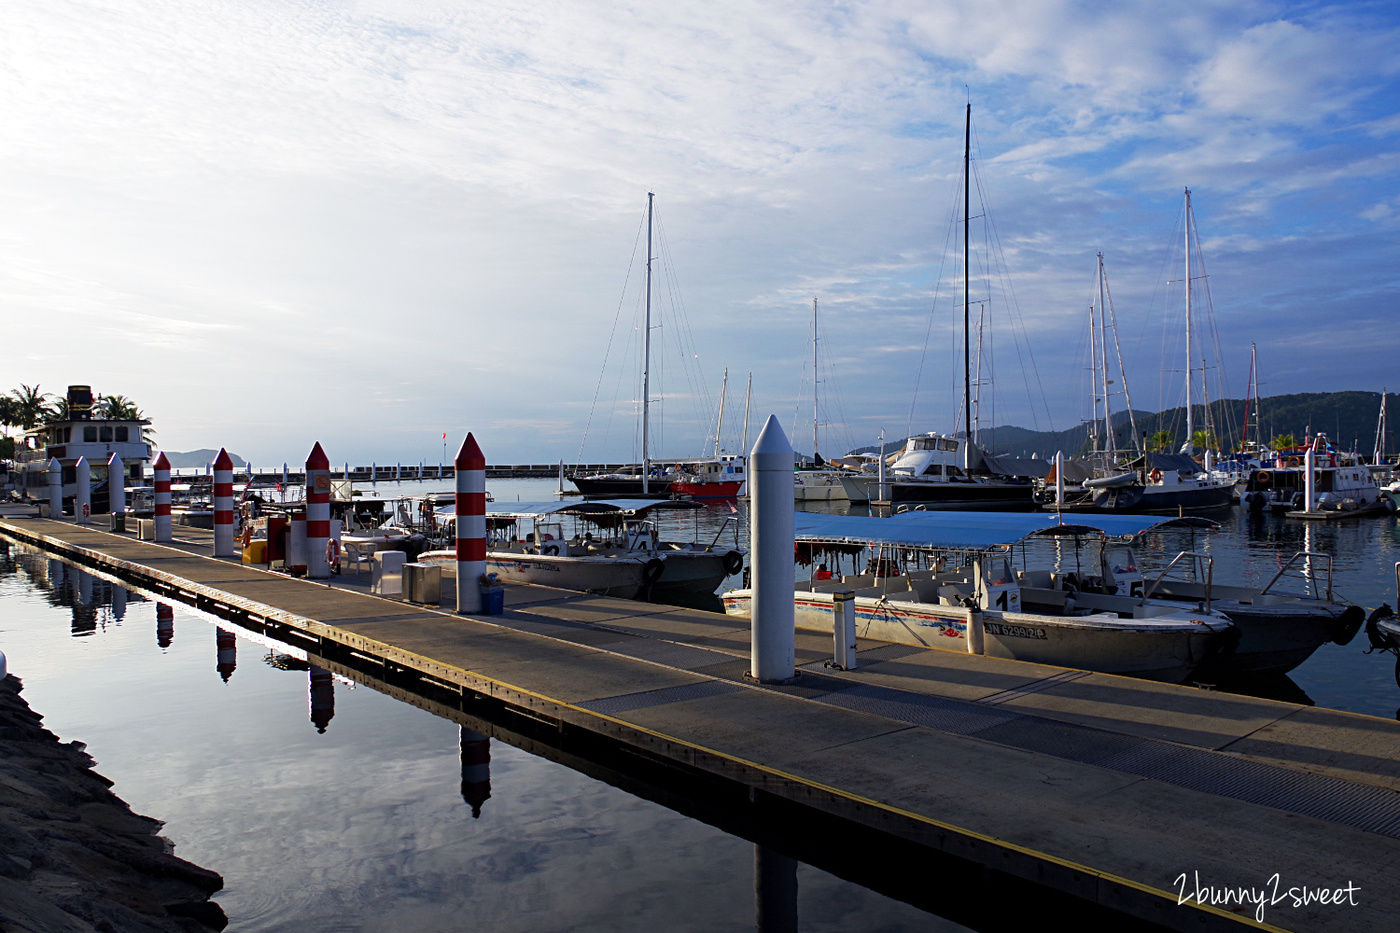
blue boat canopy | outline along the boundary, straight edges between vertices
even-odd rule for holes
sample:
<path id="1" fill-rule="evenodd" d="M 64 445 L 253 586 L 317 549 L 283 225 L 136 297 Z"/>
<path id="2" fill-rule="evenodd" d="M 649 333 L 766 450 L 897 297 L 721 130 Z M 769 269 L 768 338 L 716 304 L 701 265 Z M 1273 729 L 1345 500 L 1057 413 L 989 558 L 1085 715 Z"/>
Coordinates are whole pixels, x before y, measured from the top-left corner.
<path id="1" fill-rule="evenodd" d="M 912 510 L 886 518 L 799 512 L 795 515 L 796 538 L 798 542 L 956 550 L 987 550 L 1009 546 L 1030 537 L 1078 536 L 1107 536 L 1128 539 L 1148 531 L 1168 527 L 1217 527 L 1216 523 L 1196 517 L 1179 518 L 1144 515 L 1096 515 L 1074 514 L 1074 522 L 1062 522 L 1054 513 L 986 513 Z"/>

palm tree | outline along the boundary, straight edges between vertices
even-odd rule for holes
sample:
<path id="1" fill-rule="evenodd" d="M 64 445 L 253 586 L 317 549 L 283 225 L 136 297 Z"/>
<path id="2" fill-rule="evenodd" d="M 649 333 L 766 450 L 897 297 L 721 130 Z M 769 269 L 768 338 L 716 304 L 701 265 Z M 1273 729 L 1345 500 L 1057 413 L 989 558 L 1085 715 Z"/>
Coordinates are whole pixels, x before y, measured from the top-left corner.
<path id="1" fill-rule="evenodd" d="M 1276 435 L 1270 443 L 1270 448 L 1277 451 L 1291 448 L 1296 446 L 1296 441 L 1293 435 L 1289 434 L 1283 435 Z"/>
<path id="2" fill-rule="evenodd" d="M 1192 443 L 1194 447 L 1205 449 L 1214 449 L 1217 445 L 1217 439 L 1213 434 L 1206 430 L 1196 430 L 1192 436 Z"/>
<path id="3" fill-rule="evenodd" d="M 32 387 L 23 384 L 19 390 L 13 390 L 10 394 L 14 408 L 15 424 L 27 430 L 36 426 L 44 420 L 49 411 L 49 394 L 40 392 L 38 383 Z"/>
<path id="4" fill-rule="evenodd" d="M 108 396 L 102 396 L 95 407 L 96 412 L 103 418 L 109 420 L 126 420 L 130 421 L 143 419 L 143 412 L 129 399 L 121 394 Z"/>
<path id="5" fill-rule="evenodd" d="M 1170 449 L 1174 442 L 1174 436 L 1171 432 L 1164 430 L 1159 430 L 1147 438 L 1147 449 L 1151 452 L 1159 452 Z"/>

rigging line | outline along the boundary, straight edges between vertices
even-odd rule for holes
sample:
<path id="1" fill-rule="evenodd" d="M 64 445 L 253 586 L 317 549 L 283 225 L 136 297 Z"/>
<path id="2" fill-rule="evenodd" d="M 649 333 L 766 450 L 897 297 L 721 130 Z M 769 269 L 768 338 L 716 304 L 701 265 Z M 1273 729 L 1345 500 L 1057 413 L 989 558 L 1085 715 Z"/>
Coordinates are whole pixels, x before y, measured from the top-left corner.
<path id="1" fill-rule="evenodd" d="M 1115 347 L 1122 390 L 1129 419 L 1130 428 L 1134 438 L 1134 447 L 1140 455 L 1143 451 L 1135 417 L 1132 406 L 1116 321 L 1116 315 L 1111 296 L 1106 269 L 1103 273 L 1103 287 L 1106 305 L 1114 335 Z"/>
<path id="2" fill-rule="evenodd" d="M 1049 408 L 1042 380 L 1030 344 L 1026 326 L 1004 258 L 1004 250 L 998 228 L 987 205 L 988 201 L 981 174 L 975 170 L 978 160 L 973 160 L 974 176 L 983 205 L 984 224 L 990 232 L 990 242 L 995 244 L 995 257 L 999 257 L 998 269 L 1004 292 L 1007 297 L 1008 314 L 1013 318 L 1013 343 L 1016 348 L 1034 424 L 1038 431 L 1040 428 L 1025 364 L 1027 357 L 1030 362 L 1030 372 L 1034 374 L 1034 378 L 1049 429 L 1054 431 L 1054 420 Z M 976 149 L 980 153 L 980 138 L 974 129 L 973 137 L 977 144 Z M 1022 337 L 1025 341 L 1024 358 L 1022 354 Z"/>
<path id="3" fill-rule="evenodd" d="M 674 333 L 671 338 L 676 345 L 682 361 L 682 373 L 687 382 L 692 402 L 692 416 L 698 420 L 703 417 L 708 421 L 715 409 L 703 371 L 688 312 L 680 286 L 679 276 L 663 222 L 658 216 L 657 222 L 658 238 L 663 259 L 662 272 L 667 294 L 670 299 Z"/>
<path id="4" fill-rule="evenodd" d="M 622 306 L 624 302 L 631 273 L 635 265 L 636 253 L 645 223 L 644 213 L 634 240 L 634 246 L 620 296 L 598 380 L 580 446 L 577 462 L 582 462 L 583 451 L 594 415 L 601 387 L 606 371 L 607 364 L 614 340 Z"/>
<path id="5" fill-rule="evenodd" d="M 906 427 L 906 436 L 912 436 L 913 420 L 920 388 L 922 373 L 926 359 L 933 325 L 937 315 L 938 300 L 942 289 L 952 240 L 956 234 L 957 220 L 957 203 L 955 198 L 949 209 L 949 219 L 942 251 L 938 275 L 935 281 L 933 301 L 929 312 L 924 341 L 916 374 L 911 400 L 908 421 Z M 962 190 L 961 178 L 959 178 L 958 191 Z"/>

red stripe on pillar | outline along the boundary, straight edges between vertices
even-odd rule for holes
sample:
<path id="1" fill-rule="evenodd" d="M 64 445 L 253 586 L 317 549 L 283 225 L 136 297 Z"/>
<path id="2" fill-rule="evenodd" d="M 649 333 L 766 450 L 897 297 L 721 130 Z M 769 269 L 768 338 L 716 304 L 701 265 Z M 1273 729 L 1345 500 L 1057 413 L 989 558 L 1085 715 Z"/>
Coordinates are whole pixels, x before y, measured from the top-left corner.
<path id="1" fill-rule="evenodd" d="M 486 540 L 479 538 L 472 539 L 458 538 L 456 542 L 456 558 L 460 562 L 486 561 Z"/>
<path id="2" fill-rule="evenodd" d="M 234 513 L 231 511 L 214 511 L 214 524 L 219 525 L 230 525 L 234 523 Z"/>
<path id="3" fill-rule="evenodd" d="M 307 536 L 309 539 L 320 538 L 328 538 L 330 535 L 330 523 L 328 520 L 316 521 L 307 520 Z"/>

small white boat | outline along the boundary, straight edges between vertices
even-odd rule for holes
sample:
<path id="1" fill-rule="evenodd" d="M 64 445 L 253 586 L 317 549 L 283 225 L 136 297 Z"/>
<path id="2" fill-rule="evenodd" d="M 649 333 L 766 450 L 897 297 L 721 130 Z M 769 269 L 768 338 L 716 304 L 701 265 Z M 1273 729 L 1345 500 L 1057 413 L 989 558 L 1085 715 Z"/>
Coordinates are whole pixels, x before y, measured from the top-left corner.
<path id="1" fill-rule="evenodd" d="M 527 583 L 625 598 L 662 599 L 675 596 L 713 594 L 726 577 L 743 569 L 743 551 L 718 544 L 726 524 L 710 543 L 659 541 L 656 522 L 646 516 L 653 509 L 700 508 L 697 504 L 679 500 L 648 500 L 574 501 L 545 503 L 488 503 L 487 571 L 508 583 Z M 417 561 L 442 565 L 446 573 L 455 573 L 456 558 L 454 549 L 441 548 L 420 554 Z M 455 515 L 449 507 L 437 511 L 436 525 L 449 543 L 455 535 Z M 572 519 L 572 527 L 566 531 L 564 517 Z"/>
<path id="2" fill-rule="evenodd" d="M 831 632 L 836 591 L 854 590 L 857 636 L 896 643 L 967 650 L 970 629 L 981 626 L 985 655 L 1175 682 L 1187 681 L 1195 671 L 1233 648 L 1239 636 L 1236 627 L 1219 610 L 1135 595 L 1111 582 L 1096 591 L 1078 588 L 1075 573 L 1038 569 L 1012 570 L 1011 548 L 1029 538 L 1076 537 L 1133 534 L 1164 523 L 1162 519 L 1139 516 L 1095 516 L 1092 524 L 1063 525 L 1044 515 L 915 511 L 886 519 L 797 513 L 798 547 L 847 554 L 875 550 L 865 573 L 796 584 L 795 615 L 798 628 Z M 740 589 L 722 594 L 728 614 L 747 615 L 753 591 Z M 907 559 L 917 552 L 924 559 L 911 568 Z"/>

